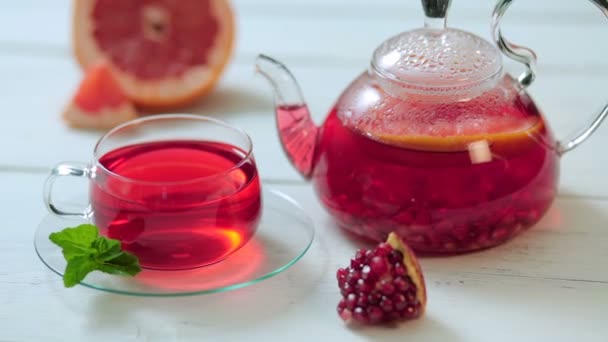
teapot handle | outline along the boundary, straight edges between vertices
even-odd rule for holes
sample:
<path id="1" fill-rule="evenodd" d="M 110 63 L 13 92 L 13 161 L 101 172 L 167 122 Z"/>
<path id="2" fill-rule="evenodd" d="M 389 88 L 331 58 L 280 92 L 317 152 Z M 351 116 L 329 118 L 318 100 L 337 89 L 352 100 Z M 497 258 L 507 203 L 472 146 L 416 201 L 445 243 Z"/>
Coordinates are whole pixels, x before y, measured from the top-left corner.
<path id="1" fill-rule="evenodd" d="M 534 51 L 526 47 L 512 43 L 503 36 L 501 29 L 501 21 L 508 8 L 515 0 L 499 0 L 494 10 L 492 20 L 492 32 L 493 38 L 499 49 L 508 57 L 525 65 L 526 69 L 518 78 L 519 85 L 523 88 L 527 87 L 535 80 L 536 72 L 536 65 L 537 57 Z M 575 134 L 565 142 L 559 142 L 557 148 L 557 152 L 561 155 L 574 149 L 592 135 L 608 115 L 608 103 L 603 108 L 592 120 L 585 128 Z M 608 0 L 589 0 L 599 8 L 606 17 L 608 17 Z"/>

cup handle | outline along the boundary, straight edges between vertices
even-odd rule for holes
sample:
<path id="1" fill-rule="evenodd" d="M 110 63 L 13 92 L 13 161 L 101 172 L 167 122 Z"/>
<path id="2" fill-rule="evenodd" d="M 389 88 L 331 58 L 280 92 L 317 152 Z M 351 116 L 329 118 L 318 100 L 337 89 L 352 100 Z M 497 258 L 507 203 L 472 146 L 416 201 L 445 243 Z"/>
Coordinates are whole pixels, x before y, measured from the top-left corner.
<path id="1" fill-rule="evenodd" d="M 52 196 L 54 184 L 57 178 L 65 176 L 82 177 L 90 179 L 93 173 L 91 168 L 84 164 L 79 164 L 61 163 L 53 168 L 44 185 L 44 201 L 48 210 L 54 214 L 59 216 L 88 218 L 92 213 L 90 204 L 80 212 L 76 212 L 64 211 L 55 206 L 52 200 Z"/>
<path id="2" fill-rule="evenodd" d="M 515 0 L 499 0 L 494 10 L 492 20 L 492 33 L 494 41 L 502 52 L 508 57 L 525 65 L 526 69 L 518 78 L 518 82 L 522 89 L 526 88 L 535 80 L 537 56 L 533 50 L 510 42 L 503 35 L 500 27 L 502 19 L 508 8 Z M 608 115 L 608 104 L 606 104 L 600 112 L 582 129 L 564 142 L 558 142 L 557 149 L 558 154 L 561 155 L 574 149 L 592 135 Z M 596 6 L 608 17 L 608 0 L 589 0 Z"/>

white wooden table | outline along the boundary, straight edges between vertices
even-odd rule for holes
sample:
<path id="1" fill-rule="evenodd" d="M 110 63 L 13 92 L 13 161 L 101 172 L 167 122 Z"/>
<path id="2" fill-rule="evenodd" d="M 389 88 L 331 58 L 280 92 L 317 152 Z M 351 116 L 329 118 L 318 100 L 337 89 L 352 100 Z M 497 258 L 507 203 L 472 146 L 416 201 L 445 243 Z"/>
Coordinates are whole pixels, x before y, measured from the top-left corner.
<path id="1" fill-rule="evenodd" d="M 0 341 L 177 340 L 216 341 L 240 340 L 337 341 L 391 340 L 432 341 L 608 341 L 608 181 L 604 175 L 608 173 L 608 127 L 602 127 L 587 143 L 563 158 L 560 194 L 549 213 L 535 228 L 503 246 L 473 254 L 444 258 L 422 258 L 430 300 L 425 318 L 392 328 L 349 328 L 343 324 L 334 310 L 339 298 L 334 270 L 345 265 L 358 246 L 337 231 L 307 183 L 291 168 L 281 150 L 275 133 L 270 90 L 253 71 L 254 55 L 262 51 L 286 62 L 298 77 L 318 123 L 341 90 L 367 64 L 374 46 L 394 33 L 422 25 L 420 0 L 234 0 L 239 26 L 236 55 L 216 92 L 188 111 L 216 117 L 241 126 L 253 136 L 259 168 L 266 186 L 280 189 L 300 202 L 316 222 L 317 236 L 309 253 L 288 271 L 256 285 L 223 294 L 177 298 L 137 298 L 104 293 L 79 286 L 69 290 L 38 260 L 32 245 L 33 232 L 46 212 L 41 199 L 42 184 L 50 167 L 62 160 L 88 161 L 98 134 L 67 129 L 58 116 L 81 76 L 69 51 L 69 0 L 0 0 L 0 187 L 3 191 L 0 197 Z M 588 1 L 517 1 L 508 17 L 505 30 L 513 41 L 534 47 L 540 56 L 539 79 L 530 89 L 559 137 L 584 123 L 608 96 L 608 22 Z M 453 0 L 449 23 L 489 38 L 489 23 L 493 0 Z M 520 67 L 507 63 L 508 68 L 516 73 Z"/>

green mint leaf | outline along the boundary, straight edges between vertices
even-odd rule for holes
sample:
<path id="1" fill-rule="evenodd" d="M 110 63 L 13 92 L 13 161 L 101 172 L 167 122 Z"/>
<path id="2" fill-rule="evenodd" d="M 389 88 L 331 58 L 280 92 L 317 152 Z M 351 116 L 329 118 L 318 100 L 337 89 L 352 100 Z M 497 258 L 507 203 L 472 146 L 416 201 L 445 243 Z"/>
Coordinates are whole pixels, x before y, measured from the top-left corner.
<path id="1" fill-rule="evenodd" d="M 81 282 L 88 274 L 96 269 L 97 265 L 94 260 L 93 260 L 88 257 L 76 257 L 69 261 L 67 265 L 65 270 L 63 279 L 65 287 L 72 287 Z"/>
<path id="2" fill-rule="evenodd" d="M 91 244 L 98 238 L 98 228 L 92 225 L 84 224 L 76 227 L 66 228 L 59 232 L 51 233 L 49 239 L 54 243 L 62 248 L 63 255 L 67 261 L 80 256 L 86 256 L 96 252 L 91 248 Z"/>
<path id="3" fill-rule="evenodd" d="M 62 248 L 62 252 L 67 263 L 63 278 L 65 287 L 71 287 L 81 282 L 91 272 L 98 270 L 106 273 L 127 276 L 134 276 L 140 272 L 141 268 L 137 257 L 129 252 L 122 251 L 120 241 L 100 236 L 97 226 L 84 224 L 79 226 L 66 228 L 59 232 L 50 234 L 49 239 L 58 246 Z"/>
<path id="4" fill-rule="evenodd" d="M 127 275 L 133 276 L 140 272 L 141 270 L 138 259 L 135 255 L 127 252 L 121 252 L 121 254 L 110 260 L 105 261 L 100 267 L 99 269 L 104 272 L 112 274 Z"/>
<path id="5" fill-rule="evenodd" d="M 122 253 L 120 241 L 103 237 L 99 237 L 93 242 L 92 246 L 96 249 L 97 253 L 97 259 L 101 261 L 106 261 L 112 259 L 116 257 Z"/>

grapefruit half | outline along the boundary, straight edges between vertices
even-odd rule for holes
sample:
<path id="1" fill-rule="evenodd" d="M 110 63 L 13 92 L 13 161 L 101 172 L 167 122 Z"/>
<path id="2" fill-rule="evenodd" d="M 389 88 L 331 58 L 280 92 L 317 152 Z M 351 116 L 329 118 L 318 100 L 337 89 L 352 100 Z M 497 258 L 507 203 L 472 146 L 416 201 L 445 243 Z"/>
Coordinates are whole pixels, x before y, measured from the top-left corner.
<path id="1" fill-rule="evenodd" d="M 74 52 L 80 65 L 86 70 L 101 59 L 107 60 L 122 89 L 135 104 L 153 109 L 160 109 L 188 104 L 210 91 L 218 81 L 232 53 L 234 36 L 233 12 L 227 0 L 74 0 L 72 35 Z"/>
<path id="2" fill-rule="evenodd" d="M 99 129 L 108 129 L 137 117 L 134 107 L 122 91 L 118 83 L 114 78 L 108 64 L 101 62 L 89 68 L 76 93 L 72 101 L 63 113 L 64 120 L 71 126 L 76 128 Z"/>

